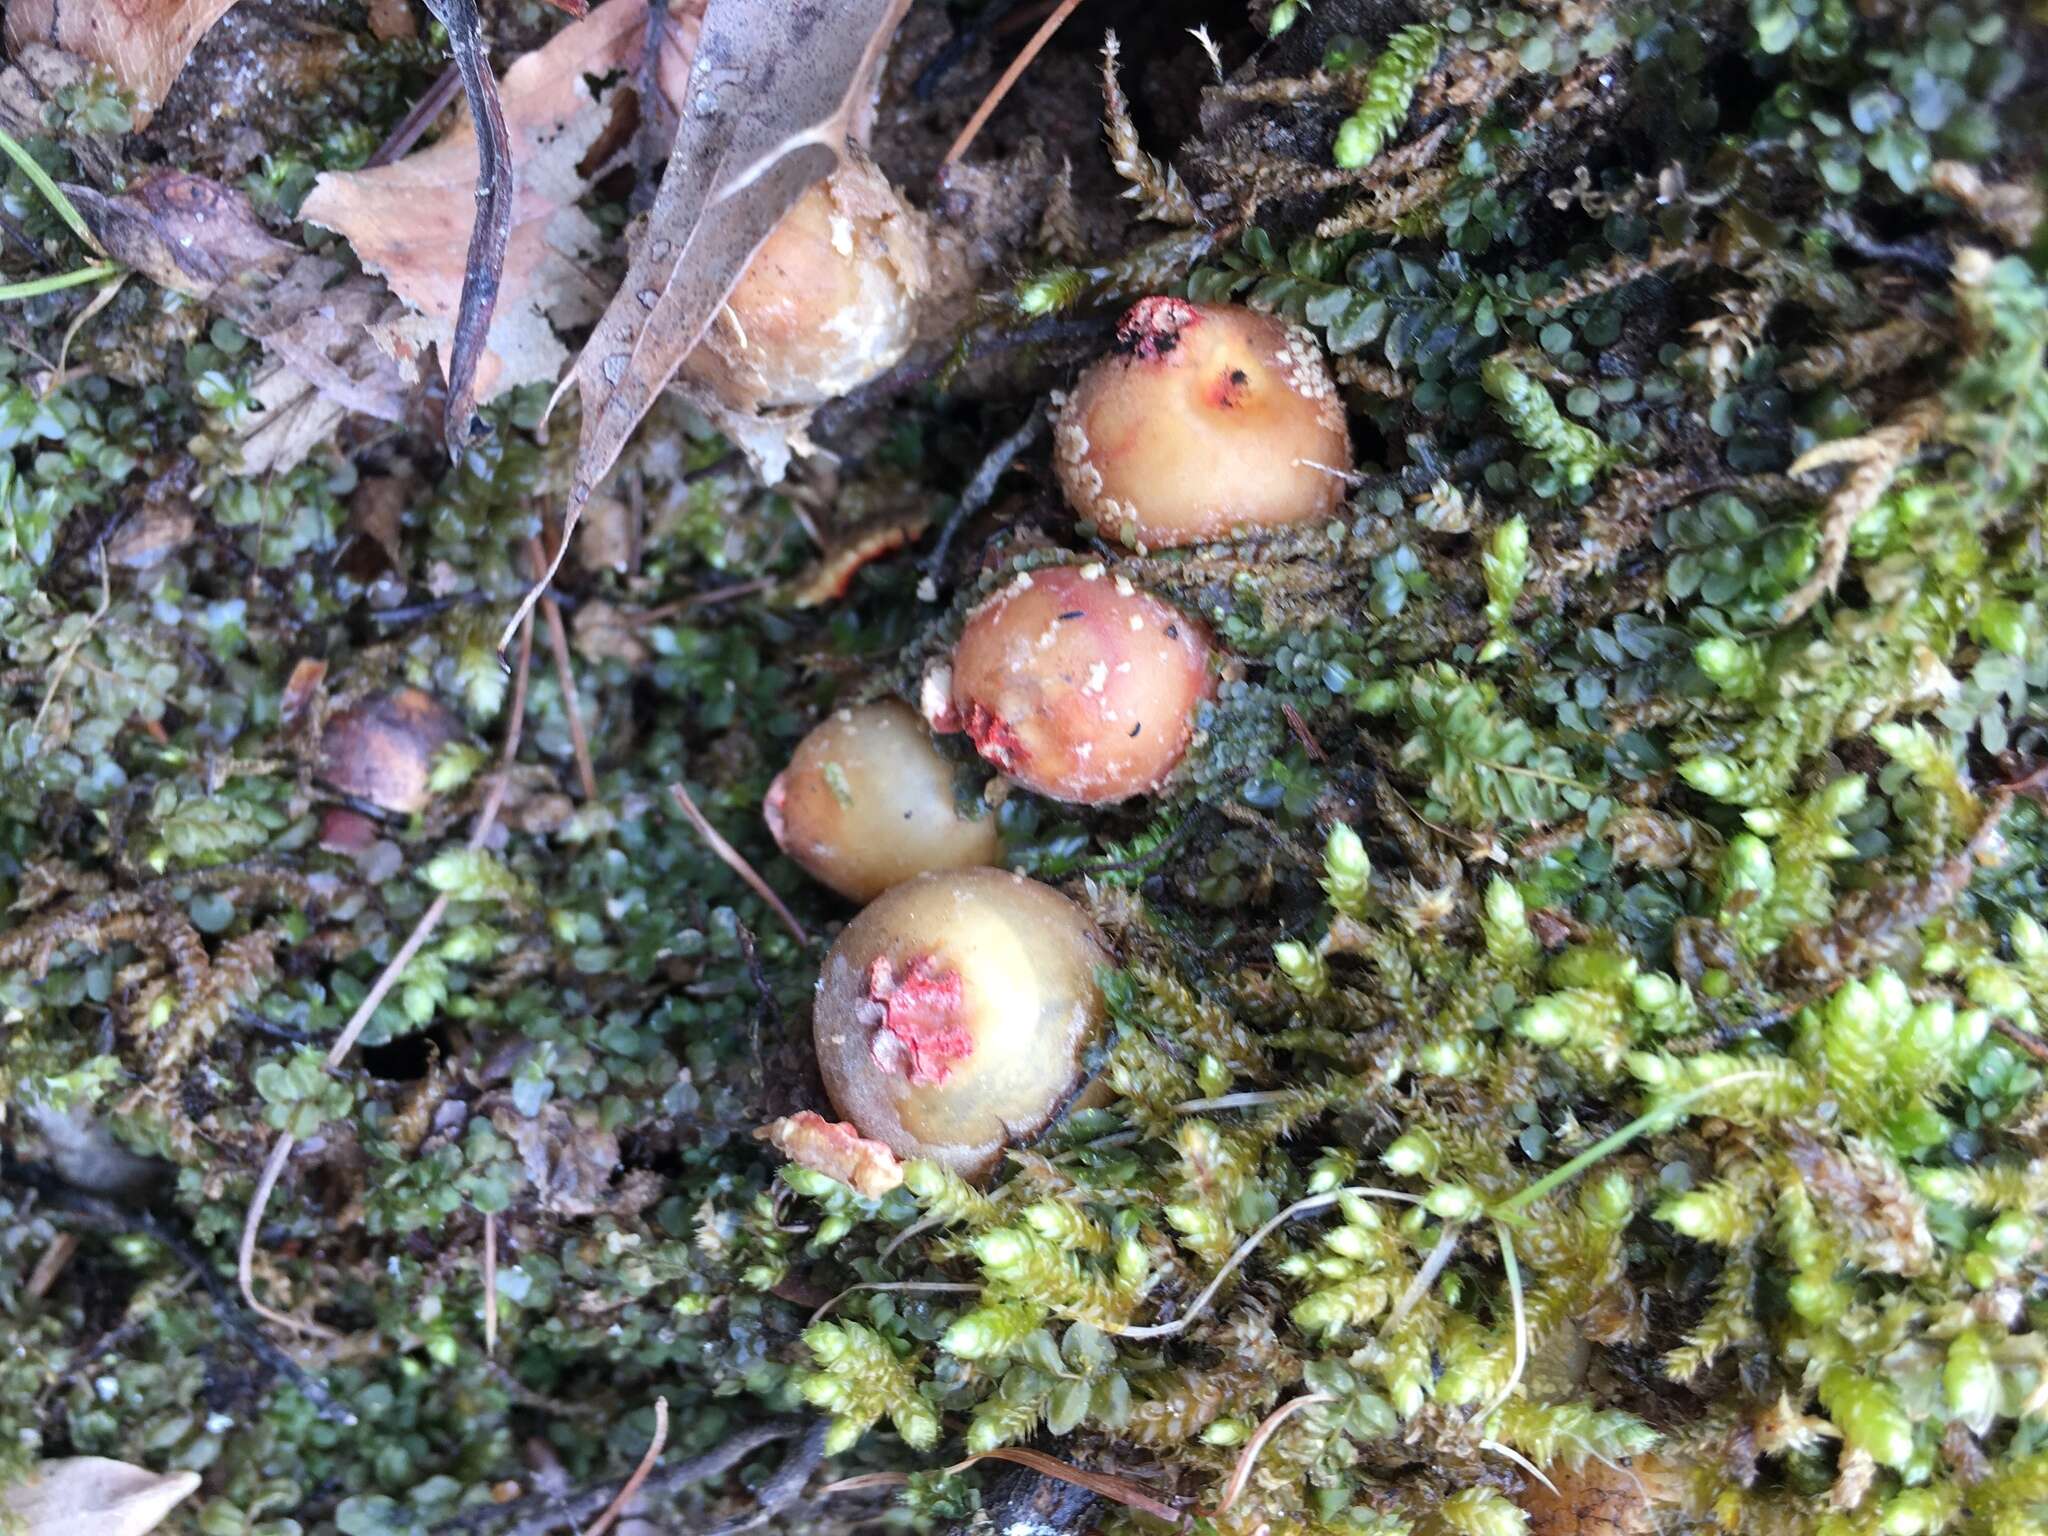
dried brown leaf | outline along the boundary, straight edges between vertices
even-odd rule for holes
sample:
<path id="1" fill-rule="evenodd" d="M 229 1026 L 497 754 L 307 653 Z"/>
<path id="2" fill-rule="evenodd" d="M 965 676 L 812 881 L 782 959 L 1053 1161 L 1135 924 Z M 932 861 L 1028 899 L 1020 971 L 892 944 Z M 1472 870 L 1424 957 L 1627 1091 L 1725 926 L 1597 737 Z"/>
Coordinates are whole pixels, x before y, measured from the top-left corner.
<path id="1" fill-rule="evenodd" d="M 844 160 L 848 143 L 865 140 L 876 74 L 908 0 L 848 0 L 836 6 L 779 4 L 769 0 L 709 0 L 671 156 L 644 235 L 634 250 L 626 280 L 605 311 L 574 368 L 583 410 L 578 459 L 557 564 L 585 504 L 616 461 L 627 439 L 709 326 L 751 260 L 797 197 Z M 535 585 L 505 629 L 508 640 L 545 586 Z"/>
<path id="2" fill-rule="evenodd" d="M 100 1457 L 75 1457 L 39 1462 L 26 1481 L 0 1490 L 0 1524 L 29 1536 L 141 1536 L 157 1527 L 174 1507 L 196 1491 L 201 1481 L 197 1472 L 185 1471 L 159 1475 L 139 1466 Z M 7 1516 L 21 1522 L 19 1528 L 8 1523 Z"/>
<path id="3" fill-rule="evenodd" d="M 1557 1462 L 1545 1469 L 1548 1485 L 1530 1479 L 1515 1500 L 1526 1515 L 1529 1536 L 1641 1536 L 1662 1527 L 1672 1505 L 1680 1501 L 1679 1478 L 1653 1458 L 1639 1457 L 1632 1466 L 1619 1466 L 1591 1457 L 1575 1468 Z"/>
<path id="4" fill-rule="evenodd" d="M 253 384 L 261 407 L 242 442 L 244 471 L 252 474 L 297 463 L 315 445 L 332 439 L 333 428 L 349 410 L 392 422 L 403 420 L 409 394 L 396 362 L 371 341 L 370 330 L 402 313 L 374 280 L 346 275 L 339 264 L 270 235 L 240 192 L 196 175 L 166 170 L 140 180 L 125 193 L 109 196 L 79 185 L 65 189 L 107 252 L 160 286 L 187 295 L 222 313 L 264 346 L 272 364 Z"/>
<path id="5" fill-rule="evenodd" d="M 577 206 L 597 168 L 584 163 L 610 123 L 613 90 L 594 96 L 589 83 L 637 70 L 646 34 L 647 0 L 612 0 L 508 68 L 498 90 L 517 184 L 497 306 L 477 372 L 476 399 L 484 402 L 513 387 L 556 378 L 569 357 L 554 328 L 587 324 L 597 313 L 604 294 L 592 286 L 587 270 L 600 251 L 600 230 Z M 446 369 L 461 303 L 478 180 L 477 138 L 468 116 L 433 145 L 391 165 L 321 176 L 302 207 L 303 219 L 344 236 L 366 268 L 382 276 L 410 312 L 379 329 L 384 344 L 407 361 L 432 344 Z M 665 94 L 680 97 L 702 4 L 690 0 L 666 30 L 660 76 Z"/>
<path id="6" fill-rule="evenodd" d="M 599 1126 L 582 1124 L 577 1115 L 558 1102 L 550 1101 L 533 1118 L 523 1115 L 507 1101 L 491 1109 L 491 1122 L 515 1147 L 543 1211 L 556 1215 L 577 1217 L 603 1213 L 630 1215 L 644 1208 L 660 1195 L 659 1181 L 640 1171 L 613 1182 L 622 1160 L 617 1136 Z"/>
<path id="7" fill-rule="evenodd" d="M 135 122 L 140 127 L 154 114 L 201 37 L 232 5 L 235 0 L 9 0 L 5 33 L 9 52 L 16 55 L 32 42 L 55 47 L 105 66 L 135 98 Z"/>

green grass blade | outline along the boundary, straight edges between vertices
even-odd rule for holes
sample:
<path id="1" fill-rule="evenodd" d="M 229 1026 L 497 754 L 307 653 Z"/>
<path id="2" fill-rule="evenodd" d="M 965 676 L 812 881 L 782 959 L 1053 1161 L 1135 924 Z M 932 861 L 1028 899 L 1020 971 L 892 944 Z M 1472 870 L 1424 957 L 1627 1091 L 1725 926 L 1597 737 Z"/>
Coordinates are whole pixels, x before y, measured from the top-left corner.
<path id="1" fill-rule="evenodd" d="M 97 263 L 83 268 L 17 283 L 0 285 L 0 301 L 28 298 L 90 283 L 98 282 L 117 275 L 122 269 L 112 263 Z"/>
<path id="2" fill-rule="evenodd" d="M 4 131 L 0 129 L 0 147 L 22 170 L 45 199 L 73 232 L 97 255 L 104 257 L 106 253 L 89 228 L 71 200 L 22 145 Z"/>
<path id="3" fill-rule="evenodd" d="M 1759 1071 L 1742 1071 L 1685 1092 L 1647 1112 L 1587 1149 L 1491 1210 L 1496 1219 L 1511 1219 L 1516 1213 L 1647 1132 L 1675 1125 L 1683 1112 L 1694 1103 L 1732 1085 L 1766 1075 Z"/>

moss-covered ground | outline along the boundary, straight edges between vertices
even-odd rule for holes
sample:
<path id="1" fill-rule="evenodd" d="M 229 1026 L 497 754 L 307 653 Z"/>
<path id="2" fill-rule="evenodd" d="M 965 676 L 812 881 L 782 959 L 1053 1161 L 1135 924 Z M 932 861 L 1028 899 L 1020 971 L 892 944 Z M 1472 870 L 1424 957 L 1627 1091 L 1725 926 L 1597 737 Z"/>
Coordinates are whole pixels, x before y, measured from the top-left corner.
<path id="1" fill-rule="evenodd" d="M 93 287 L 9 302 L 0 320 L 0 1479 L 80 1453 L 205 1474 L 166 1529 L 216 1536 L 542 1530 L 553 1494 L 626 1476 L 667 1400 L 670 1463 L 756 1431 L 758 1451 L 642 1511 L 659 1531 L 747 1517 L 782 1458 L 832 1454 L 778 1515 L 788 1529 L 947 1528 L 996 1494 L 991 1450 L 1021 1446 L 1115 1480 L 1067 1529 L 1337 1535 L 1679 1532 L 2011 1536 L 2048 1529 L 2048 564 L 2048 248 L 2039 231 L 2048 35 L 2038 3 L 1788 0 L 1498 5 L 1366 0 L 1198 7 L 1223 71 L 1155 4 L 1083 3 L 942 195 L 935 159 L 1024 34 L 1014 23 L 913 86 L 978 7 L 923 0 L 898 40 L 876 143 L 884 168 L 939 216 L 1017 198 L 963 341 L 823 414 L 818 458 L 770 489 L 680 402 L 660 406 L 635 438 L 558 581 L 566 667 L 539 626 L 497 832 L 469 851 L 516 681 L 495 646 L 573 467 L 574 401 L 543 427 L 539 388 L 491 408 L 492 435 L 451 467 L 436 426 L 351 421 L 303 466 L 251 479 L 234 457 L 259 349 L 229 323 L 136 277 L 81 323 Z M 1087 903 L 1116 948 L 1105 1107 L 1072 1116 L 978 1192 L 925 1167 L 880 1201 L 778 1163 L 752 1129 L 818 1099 L 807 1012 L 825 937 L 851 913 L 774 850 L 759 805 L 795 741 L 832 701 L 910 686 L 980 593 L 1058 551 L 1083 551 L 1204 616 L 1230 658 L 1188 769 L 1162 793 L 1090 813 L 1011 793 L 1000 809 L 1011 863 Z M 1133 556 L 1063 511 L 1043 441 L 941 542 L 974 471 L 1150 292 L 1242 301 L 1307 325 L 1343 380 L 1359 462 L 1342 517 L 1268 541 Z M 316 171 L 359 165 L 439 71 L 438 34 L 377 43 L 359 7 L 243 0 L 144 134 L 99 86 L 51 102 L 27 147 L 60 178 L 94 185 L 176 164 L 239 186 L 281 234 Z M 421 815 L 383 818 L 362 852 L 324 852 L 317 733 L 327 712 L 400 681 L 435 693 L 466 727 Z M 6 181 L 6 281 L 82 258 L 19 171 Z M 816 607 L 792 602 L 819 550 L 891 520 L 926 530 Z M 268 1149 L 298 1141 L 254 1240 L 255 1294 L 317 1333 L 260 1320 L 235 1296 L 237 1241 Z M 436 897 L 450 906 L 338 1071 L 325 1048 Z M 673 807 L 678 782 L 814 938 L 801 943 Z M 1115 25 L 1131 112 L 1104 144 L 1097 49 Z M 501 65 L 561 22 L 527 2 L 490 18 Z M 632 188 L 614 179 L 592 211 L 620 227 Z M 578 783 L 568 686 L 596 777 Z"/>

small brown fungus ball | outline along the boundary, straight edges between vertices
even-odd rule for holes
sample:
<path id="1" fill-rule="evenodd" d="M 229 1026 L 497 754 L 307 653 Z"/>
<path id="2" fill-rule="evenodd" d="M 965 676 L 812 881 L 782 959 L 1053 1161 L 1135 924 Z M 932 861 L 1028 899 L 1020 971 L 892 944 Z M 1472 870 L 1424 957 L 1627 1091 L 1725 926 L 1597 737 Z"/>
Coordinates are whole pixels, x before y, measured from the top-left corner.
<path id="1" fill-rule="evenodd" d="M 1103 1029 L 1104 1009 L 1095 971 L 1111 962 L 1085 912 L 1046 885 L 996 869 L 970 869 L 928 873 L 886 892 L 849 923 L 826 959 L 814 1009 L 815 1046 L 825 1086 L 838 1114 L 903 1158 L 927 1157 L 969 1178 L 982 1178 L 998 1166 L 1005 1144 L 1040 1132 L 1067 1106 L 1081 1084 L 1085 1054 Z"/>
<path id="2" fill-rule="evenodd" d="M 902 701 L 891 699 L 836 711 L 802 739 L 788 767 L 773 781 L 764 803 L 764 817 L 780 848 L 816 878 L 847 898 L 863 902 L 920 873 L 994 864 L 1000 856 L 1000 839 L 993 814 L 964 815 L 958 803 L 953 764 L 936 748 L 922 720 Z"/>
<path id="3" fill-rule="evenodd" d="M 1051 799 L 1094 806 L 1156 789 L 1182 760 L 1194 736 L 1197 708 L 1210 689 L 1208 638 L 1203 626 L 1171 605 L 1096 565 L 1046 568 L 1024 574 L 973 612 L 967 620 L 951 661 L 950 710 L 935 723 L 966 730 L 982 757 L 1016 782 Z"/>
<path id="4" fill-rule="evenodd" d="M 1123 317 L 1116 348 L 1083 373 L 1060 412 L 1055 433 L 1055 467 L 1069 504 L 1103 532 L 1135 547 L 1167 548 L 1329 517 L 1343 501 L 1352 457 L 1340 396 L 1312 334 L 1300 327 L 1241 307 L 1158 297 L 1141 300 Z"/>
<path id="5" fill-rule="evenodd" d="M 417 688 L 405 687 L 372 695 L 331 716 L 321 738 L 319 775 L 336 789 L 397 815 L 414 815 L 429 804 L 431 771 L 438 754 L 465 734 L 458 719 L 430 695 Z"/>
<path id="6" fill-rule="evenodd" d="M 850 162 L 800 195 L 753 258 L 697 348 L 686 358 L 682 372 L 735 410 L 814 405 L 841 396 L 878 375 L 901 359 L 914 337 L 918 297 L 930 287 L 930 238 L 921 215 L 905 203 L 885 177 L 864 162 Z"/>

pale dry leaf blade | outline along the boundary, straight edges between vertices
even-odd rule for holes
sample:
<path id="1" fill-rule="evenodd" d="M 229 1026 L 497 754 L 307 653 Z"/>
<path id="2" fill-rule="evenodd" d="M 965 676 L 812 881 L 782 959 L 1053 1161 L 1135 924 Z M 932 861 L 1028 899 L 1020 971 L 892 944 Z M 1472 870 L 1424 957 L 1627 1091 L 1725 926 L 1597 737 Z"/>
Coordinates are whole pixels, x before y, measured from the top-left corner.
<path id="1" fill-rule="evenodd" d="M 202 35 L 232 6 L 235 0 L 8 0 L 5 32 L 9 53 L 18 57 L 22 47 L 33 42 L 52 46 L 104 66 L 136 99 L 135 124 L 143 127 L 158 108 Z"/>
<path id="2" fill-rule="evenodd" d="M 508 66 L 498 84 L 516 178 L 503 283 L 476 376 L 478 401 L 486 402 L 517 386 L 558 379 L 570 357 L 556 331 L 591 323 L 606 297 L 588 275 L 603 245 L 599 228 L 578 206 L 598 168 L 585 163 L 613 115 L 618 87 L 591 86 L 637 70 L 646 29 L 646 0 L 611 0 Z M 404 339 L 417 352 L 433 346 L 447 368 L 461 305 L 478 172 L 474 121 L 465 117 L 431 145 L 387 165 L 321 175 L 300 210 L 303 220 L 342 235 L 366 270 L 382 278 L 412 312 L 386 339 Z M 701 5 L 672 6 L 660 67 L 660 88 L 679 98 Z"/>
<path id="3" fill-rule="evenodd" d="M 259 408 L 235 434 L 245 474 L 291 467 L 331 438 L 349 410 L 391 422 L 404 419 L 408 394 L 397 364 L 372 340 L 372 330 L 398 307 L 374 280 L 345 274 L 337 264 L 268 234 L 240 191 L 187 173 L 163 169 L 136 179 L 125 192 L 110 195 L 76 185 L 67 191 L 90 229 L 116 259 L 163 288 L 190 296 L 227 317 L 263 346 L 267 357 L 251 385 Z"/>
<path id="4" fill-rule="evenodd" d="M 8 1515 L 21 1522 L 22 1536 L 146 1536 L 200 1486 L 200 1476 L 191 1470 L 159 1475 L 143 1467 L 100 1457 L 73 1457 L 39 1462 L 26 1481 L 0 1490 L 0 1526 Z"/>
<path id="5" fill-rule="evenodd" d="M 643 237 L 631 258 L 627 276 L 576 362 L 575 377 L 584 411 L 577 462 L 562 539 L 546 576 L 527 594 L 500 637 L 502 649 L 555 573 L 585 503 L 616 461 L 628 438 L 710 325 L 752 258 L 796 199 L 843 160 L 848 140 L 865 138 L 876 74 L 908 0 L 711 0 L 705 14 L 672 152 Z"/>

